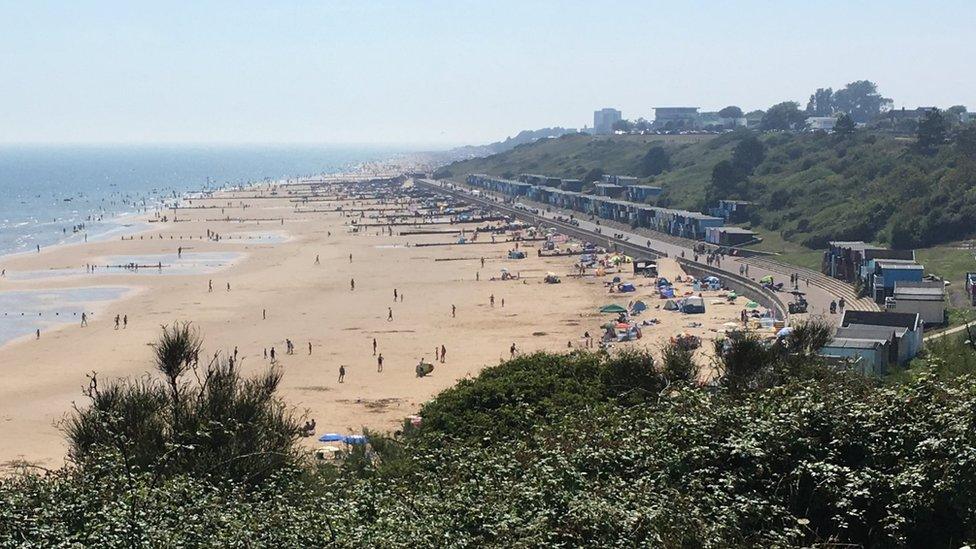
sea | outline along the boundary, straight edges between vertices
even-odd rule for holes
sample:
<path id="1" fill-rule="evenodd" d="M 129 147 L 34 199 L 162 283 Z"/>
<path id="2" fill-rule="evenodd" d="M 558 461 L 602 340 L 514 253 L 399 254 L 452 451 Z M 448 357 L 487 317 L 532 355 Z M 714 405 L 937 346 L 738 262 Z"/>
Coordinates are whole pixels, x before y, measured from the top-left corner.
<path id="1" fill-rule="evenodd" d="M 184 193 L 296 176 L 349 171 L 363 163 L 387 160 L 406 151 L 383 147 L 325 145 L 321 146 L 248 145 L 232 146 L 148 146 L 0 146 L 0 256 L 33 250 L 63 243 L 112 238 L 141 228 L 133 219 L 133 215 Z"/>

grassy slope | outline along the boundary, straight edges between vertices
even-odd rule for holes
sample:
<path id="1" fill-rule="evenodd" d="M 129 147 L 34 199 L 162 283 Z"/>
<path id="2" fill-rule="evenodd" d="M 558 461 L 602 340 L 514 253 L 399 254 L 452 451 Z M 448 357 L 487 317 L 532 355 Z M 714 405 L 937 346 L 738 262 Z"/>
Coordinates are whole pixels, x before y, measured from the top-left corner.
<path id="1" fill-rule="evenodd" d="M 653 144 L 661 144 L 670 147 L 681 148 L 708 140 L 709 136 L 591 136 L 573 134 L 554 139 L 548 139 L 517 147 L 509 151 L 488 157 L 472 159 L 452 164 L 447 168 L 456 178 L 471 173 L 486 173 L 498 176 L 526 173 L 537 173 L 559 177 L 582 178 L 590 169 L 599 168 L 609 174 L 636 174 L 638 162 Z"/>
<path id="2" fill-rule="evenodd" d="M 867 240 L 883 244 L 895 219 L 921 220 L 934 210 L 939 210 L 947 195 L 968 203 L 970 192 L 961 194 L 958 182 L 953 188 L 950 171 L 957 162 L 950 147 L 932 158 L 910 154 L 907 141 L 882 135 L 860 133 L 849 140 L 820 134 L 768 134 L 760 136 L 766 148 L 766 156 L 749 181 L 750 196 L 740 197 L 758 202 L 758 213 L 751 226 L 766 239 L 757 249 L 778 253 L 783 261 L 818 269 L 820 252 L 827 239 Z M 729 157 L 740 135 L 728 134 L 713 138 L 692 136 L 597 136 L 571 135 L 526 145 L 498 155 L 456 163 L 447 167 L 454 176 L 480 172 L 498 175 L 511 175 L 526 172 L 566 177 L 582 177 L 592 168 L 601 168 L 606 173 L 638 174 L 640 159 L 652 145 L 663 145 L 670 154 L 671 169 L 647 181 L 665 188 L 659 204 L 696 210 L 703 210 L 705 192 L 710 183 L 713 165 Z M 946 247 L 919 250 L 918 259 L 932 271 L 949 279 L 958 288 L 965 270 L 976 270 L 976 263 L 968 252 Z M 956 212 L 942 216 L 966 220 L 965 205 L 955 205 Z M 953 234 L 954 239 L 968 235 Z"/>

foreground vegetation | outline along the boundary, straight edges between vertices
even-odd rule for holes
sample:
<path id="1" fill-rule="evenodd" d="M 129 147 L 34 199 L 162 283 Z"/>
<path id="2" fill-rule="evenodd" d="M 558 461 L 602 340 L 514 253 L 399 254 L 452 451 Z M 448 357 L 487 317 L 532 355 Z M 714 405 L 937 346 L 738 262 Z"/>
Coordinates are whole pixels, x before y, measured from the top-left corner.
<path id="1" fill-rule="evenodd" d="M 172 408 L 172 383 L 130 385 L 127 399 L 155 393 L 181 424 L 157 415 L 166 443 L 147 451 L 147 433 L 117 421 L 126 404 L 86 408 L 75 421 L 105 420 L 95 428 L 106 443 L 89 443 L 73 465 L 47 474 L 26 474 L 0 481 L 0 545 L 169 546 L 418 546 L 471 547 L 494 546 L 788 546 L 835 542 L 878 547 L 905 546 L 956 547 L 976 537 L 976 378 L 976 356 L 968 346 L 950 337 L 896 383 L 885 384 L 826 369 L 810 353 L 830 332 L 814 324 L 799 327 L 786 344 L 768 348 L 745 336 L 724 341 L 714 384 L 700 386 L 695 356 L 669 347 L 658 361 L 643 353 L 526 355 L 492 368 L 444 392 L 423 407 L 424 426 L 393 436 L 371 435 L 371 451 L 358 448 L 339 466 L 318 466 L 288 458 L 296 445 L 262 446 L 268 440 L 295 440 L 296 422 L 260 420 L 255 428 L 243 428 L 243 417 L 290 418 L 266 377 L 261 399 L 246 389 L 258 382 L 233 376 L 208 398 L 191 375 L 234 367 L 189 363 L 189 377 L 176 377 L 177 400 L 188 398 L 199 405 Z M 243 459 L 253 465 L 235 470 L 205 466 Z M 93 437 L 68 429 L 73 448 Z M 169 334 L 182 344 L 193 340 L 193 331 Z M 221 438 L 242 444 L 212 444 L 207 440 Z"/>

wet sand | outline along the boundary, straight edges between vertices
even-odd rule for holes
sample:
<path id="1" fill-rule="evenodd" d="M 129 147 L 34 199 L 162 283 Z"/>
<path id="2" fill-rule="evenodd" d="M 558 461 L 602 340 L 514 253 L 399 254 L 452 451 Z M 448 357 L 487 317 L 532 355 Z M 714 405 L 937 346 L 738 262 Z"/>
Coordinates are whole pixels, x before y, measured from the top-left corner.
<path id="1" fill-rule="evenodd" d="M 51 468 L 62 463 L 66 444 L 55 423 L 77 403 L 83 406 L 86 375 L 97 370 L 100 379 L 141 375 L 151 369 L 151 345 L 161 325 L 189 319 L 205 337 L 205 356 L 238 348 L 240 363 L 247 372 L 269 367 L 262 351 L 275 347 L 284 376 L 282 397 L 317 421 L 317 433 L 358 431 L 363 427 L 393 431 L 428 398 L 463 378 L 508 358 L 512 342 L 522 352 L 545 350 L 560 352 L 581 346 L 584 330 L 599 338 L 601 325 L 614 317 L 597 313 L 601 305 L 643 299 L 650 307 L 639 319 L 658 318 L 662 323 L 644 328 L 642 340 L 618 346 L 637 345 L 654 349 L 676 333 L 687 332 L 713 339 L 723 323 L 737 320 L 741 305 L 711 305 L 715 292 L 704 292 L 709 309 L 705 315 L 687 315 L 654 309 L 665 302 L 654 295 L 653 280 L 621 275 L 637 284 L 636 293 L 608 294 L 603 283 L 614 276 L 573 278 L 575 256 L 536 258 L 536 242 L 525 243 L 527 259 L 507 260 L 508 243 L 419 247 L 414 244 L 454 242 L 456 237 L 445 234 L 398 236 L 348 232 L 344 216 L 334 212 L 297 213 L 288 198 L 250 199 L 229 192 L 219 198 L 193 199 L 193 205 L 227 205 L 223 215 L 264 221 L 205 221 L 217 217 L 213 209 L 179 209 L 179 223 L 151 223 L 151 229 L 130 239 L 73 244 L 0 260 L 8 275 L 0 281 L 0 291 L 123 285 L 134 290 L 121 299 L 97 305 L 85 329 L 74 322 L 44 329 L 38 341 L 32 335 L 0 346 L 0 363 L 5 377 L 0 387 L 0 465 L 26 460 Z M 103 262 L 105 257 L 171 257 L 183 245 L 185 254 L 242 254 L 219 268 L 196 272 L 143 269 L 138 272 L 99 269 L 87 275 L 85 264 Z M 430 363 L 441 344 L 447 348 L 447 358 L 426 378 L 416 378 L 414 367 L 422 357 Z M 68 276 L 18 278 L 17 272 L 74 269 Z M 227 237 L 274 233 L 275 238 L 201 240 L 209 229 Z M 371 343 L 374 337 L 385 360 L 383 373 L 378 373 Z M 521 281 L 492 281 L 504 268 L 521 275 Z M 662 274 L 673 279 L 678 272 L 674 262 L 661 261 Z M 543 284 L 547 270 L 562 276 L 562 284 Z M 114 315 L 128 315 L 128 327 L 115 330 Z M 295 355 L 285 355 L 285 338 L 295 343 Z M 345 383 L 337 383 L 339 364 L 346 366 Z M 315 208 L 333 208 L 335 203 L 315 202 Z M 404 299 L 394 302 L 394 288 Z"/>

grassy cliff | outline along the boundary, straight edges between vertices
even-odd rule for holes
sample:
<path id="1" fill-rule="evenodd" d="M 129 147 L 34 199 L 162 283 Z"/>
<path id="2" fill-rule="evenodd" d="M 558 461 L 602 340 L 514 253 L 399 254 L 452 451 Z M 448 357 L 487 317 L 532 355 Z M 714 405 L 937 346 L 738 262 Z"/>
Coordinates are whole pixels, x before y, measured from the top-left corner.
<path id="1" fill-rule="evenodd" d="M 683 136 L 601 136 L 571 135 L 524 145 L 502 154 L 455 163 L 442 169 L 439 175 L 456 177 L 479 172 L 509 177 L 526 172 L 581 178 L 596 172 L 644 176 L 645 181 L 665 188 L 658 205 L 702 210 L 719 198 L 752 199 L 758 206 L 750 222 L 767 233 L 777 233 L 783 240 L 810 248 L 822 248 L 830 239 L 876 241 L 899 247 L 927 246 L 972 237 L 976 231 L 976 155 L 954 140 L 924 154 L 916 151 L 912 140 L 862 131 L 848 137 L 818 133 L 756 133 L 741 131 L 715 137 Z M 737 167 L 734 150 L 745 140 L 759 140 L 751 162 L 724 177 L 713 175 L 716 165 L 726 160 Z M 650 168 L 644 158 L 652 148 L 663 148 L 668 164 L 661 174 Z"/>

